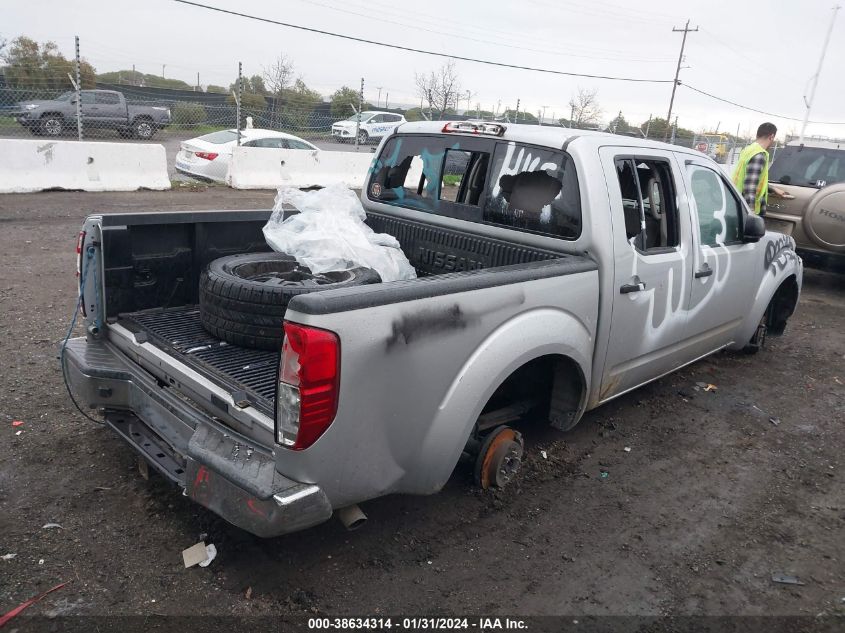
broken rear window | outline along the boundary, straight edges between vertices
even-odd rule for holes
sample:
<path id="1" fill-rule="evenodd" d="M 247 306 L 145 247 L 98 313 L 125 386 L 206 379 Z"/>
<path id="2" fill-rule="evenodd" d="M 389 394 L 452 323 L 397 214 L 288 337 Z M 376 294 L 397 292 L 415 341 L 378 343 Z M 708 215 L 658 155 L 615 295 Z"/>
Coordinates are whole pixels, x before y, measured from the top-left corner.
<path id="1" fill-rule="evenodd" d="M 484 222 L 571 240 L 577 239 L 581 235 L 582 219 L 579 188 L 576 171 L 570 157 L 563 152 L 519 144 L 511 142 L 498 144 L 495 152 L 483 216 Z"/>

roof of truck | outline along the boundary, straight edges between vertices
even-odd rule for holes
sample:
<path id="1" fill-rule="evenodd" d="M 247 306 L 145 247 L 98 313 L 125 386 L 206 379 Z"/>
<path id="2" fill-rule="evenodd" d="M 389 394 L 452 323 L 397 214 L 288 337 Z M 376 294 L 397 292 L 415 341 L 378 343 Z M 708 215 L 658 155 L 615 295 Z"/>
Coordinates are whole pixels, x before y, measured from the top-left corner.
<path id="1" fill-rule="evenodd" d="M 597 131 L 566 128 L 554 126 L 546 126 L 502 123 L 494 122 L 506 128 L 504 134 L 500 138 L 505 140 L 559 148 L 568 142 L 576 138 L 587 137 L 596 140 L 598 145 L 609 144 L 619 146 L 646 147 L 691 153 L 692 149 L 648 139 Z M 402 124 L 397 128 L 397 132 L 413 134 L 442 134 L 444 126 L 450 121 L 420 121 Z M 456 132 L 450 132 L 449 135 L 462 136 L 478 136 L 470 133 Z"/>

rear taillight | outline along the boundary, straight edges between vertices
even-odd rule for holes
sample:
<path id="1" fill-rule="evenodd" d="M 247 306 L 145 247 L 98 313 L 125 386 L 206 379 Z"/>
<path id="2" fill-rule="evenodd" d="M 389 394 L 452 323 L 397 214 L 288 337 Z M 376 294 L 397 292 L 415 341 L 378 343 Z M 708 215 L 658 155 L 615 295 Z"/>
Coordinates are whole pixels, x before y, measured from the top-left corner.
<path id="1" fill-rule="evenodd" d="M 81 277 L 82 265 L 82 253 L 85 239 L 86 235 L 86 231 L 79 231 L 76 247 L 77 263 L 77 277 Z"/>
<path id="2" fill-rule="evenodd" d="M 200 158 L 205 159 L 210 161 L 216 159 L 219 153 L 209 152 L 205 152 L 199 151 L 194 153 L 195 156 Z"/>
<path id="3" fill-rule="evenodd" d="M 76 247 L 77 261 L 77 270 L 76 274 L 78 279 L 79 290 L 80 296 L 83 291 L 82 283 L 83 281 L 81 276 L 82 272 L 83 254 L 84 246 L 86 235 L 86 231 L 79 231 Z M 81 311 L 83 316 L 87 316 L 85 311 L 84 300 L 80 302 Z"/>
<path id="4" fill-rule="evenodd" d="M 309 447 L 324 433 L 334 420 L 338 405 L 340 345 L 337 335 L 328 331 L 286 322 L 284 324 L 284 339 L 282 349 L 276 405 L 276 436 L 278 444 L 294 450 L 301 450 Z"/>

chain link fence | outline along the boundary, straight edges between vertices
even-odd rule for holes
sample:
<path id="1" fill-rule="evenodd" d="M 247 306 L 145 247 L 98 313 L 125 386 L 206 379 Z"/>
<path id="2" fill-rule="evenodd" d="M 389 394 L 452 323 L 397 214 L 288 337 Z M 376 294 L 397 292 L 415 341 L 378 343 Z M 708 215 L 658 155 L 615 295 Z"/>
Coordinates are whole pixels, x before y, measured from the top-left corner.
<path id="1" fill-rule="evenodd" d="M 119 86 L 99 85 L 96 89 L 76 90 L 32 86 L 0 88 L 0 137 L 53 137 L 65 139 L 87 139 L 132 138 L 143 141 L 167 134 L 187 138 L 225 129 L 236 129 L 238 125 L 238 109 L 232 96 L 218 95 L 208 100 L 209 93 L 183 94 L 168 94 L 165 90 L 147 91 L 135 88 L 122 91 Z M 271 98 L 261 97 L 267 104 L 262 106 L 248 105 L 251 100 L 243 99 L 240 111 L 240 128 L 249 126 L 286 132 L 311 140 L 330 138 L 333 119 L 328 107 L 311 109 L 286 106 Z"/>

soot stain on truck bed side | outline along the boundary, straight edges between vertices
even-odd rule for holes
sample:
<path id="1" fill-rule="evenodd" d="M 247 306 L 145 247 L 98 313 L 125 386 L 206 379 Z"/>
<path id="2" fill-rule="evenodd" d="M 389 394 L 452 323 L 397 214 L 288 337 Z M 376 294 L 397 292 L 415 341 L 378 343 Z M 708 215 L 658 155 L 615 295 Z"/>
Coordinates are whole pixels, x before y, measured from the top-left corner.
<path id="1" fill-rule="evenodd" d="M 392 334 L 387 341 L 387 349 L 390 350 L 401 341 L 407 344 L 441 333 L 453 330 L 462 330 L 481 321 L 479 316 L 466 314 L 458 303 L 443 309 L 430 309 L 404 315 L 392 323 Z"/>
<path id="2" fill-rule="evenodd" d="M 411 344 L 423 339 L 453 330 L 462 330 L 480 323 L 482 316 L 501 310 L 519 307 L 525 303 L 525 295 L 521 289 L 514 289 L 507 298 L 489 302 L 479 299 L 474 301 L 472 309 L 468 310 L 457 302 L 445 308 L 429 309 L 406 313 L 392 323 L 392 332 L 386 343 L 388 352 L 399 343 Z"/>

